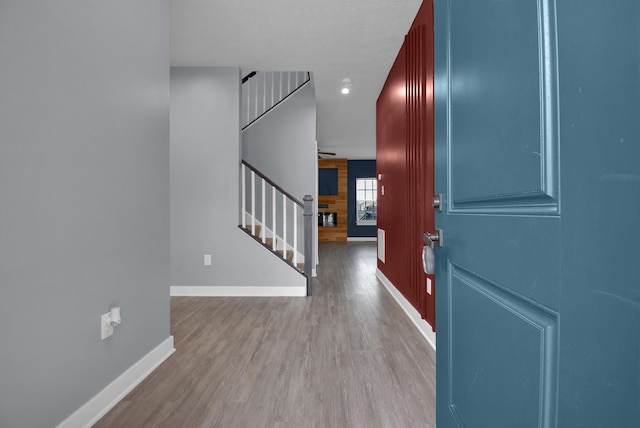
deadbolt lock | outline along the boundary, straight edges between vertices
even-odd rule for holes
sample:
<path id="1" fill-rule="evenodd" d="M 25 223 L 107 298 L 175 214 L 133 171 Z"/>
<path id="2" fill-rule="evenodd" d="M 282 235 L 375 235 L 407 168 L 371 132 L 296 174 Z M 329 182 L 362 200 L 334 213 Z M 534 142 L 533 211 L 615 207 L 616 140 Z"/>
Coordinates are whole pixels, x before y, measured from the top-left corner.
<path id="1" fill-rule="evenodd" d="M 441 194 L 437 194 L 433 196 L 432 201 L 432 207 L 440 211 L 442 210 L 442 196 Z"/>

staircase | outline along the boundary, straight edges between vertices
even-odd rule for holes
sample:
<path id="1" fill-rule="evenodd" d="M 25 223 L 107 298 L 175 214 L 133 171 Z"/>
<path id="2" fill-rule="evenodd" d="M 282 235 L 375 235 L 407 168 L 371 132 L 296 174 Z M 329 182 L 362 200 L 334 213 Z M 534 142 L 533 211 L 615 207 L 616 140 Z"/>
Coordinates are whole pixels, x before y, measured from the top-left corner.
<path id="1" fill-rule="evenodd" d="M 264 244 L 261 240 L 262 232 L 262 226 L 256 225 L 254 230 L 252 225 L 247 225 L 243 230 L 253 237 L 257 241 L 263 244 L 268 249 L 272 251 L 286 261 L 293 267 L 303 274 L 304 274 L 305 264 L 304 262 L 298 262 L 294 264 L 294 251 L 287 249 L 285 252 L 283 242 L 280 238 L 266 237 Z M 280 248 L 282 249 L 273 250 L 273 248 Z"/>
<path id="2" fill-rule="evenodd" d="M 289 193 L 256 168 L 243 159 L 240 173 L 241 179 L 240 228 L 268 251 L 305 277 L 307 282 L 307 295 L 311 295 L 312 263 L 305 263 L 306 259 L 312 261 L 313 198 L 307 194 L 302 201 Z M 310 81 L 310 75 L 306 72 L 252 72 L 243 79 L 242 92 L 242 126 L 243 131 L 259 120 L 265 118 L 269 112 Z"/>

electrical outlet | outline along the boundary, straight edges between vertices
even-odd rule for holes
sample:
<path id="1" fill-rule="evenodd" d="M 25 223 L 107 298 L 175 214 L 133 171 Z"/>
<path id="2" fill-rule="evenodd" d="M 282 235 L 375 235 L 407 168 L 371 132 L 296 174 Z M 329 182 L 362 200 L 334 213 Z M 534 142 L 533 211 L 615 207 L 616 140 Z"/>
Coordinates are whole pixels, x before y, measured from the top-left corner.
<path id="1" fill-rule="evenodd" d="M 207 266 L 211 266 L 212 262 L 212 256 L 209 254 L 205 254 L 204 257 L 204 265 Z"/>
<path id="2" fill-rule="evenodd" d="M 112 325 L 111 324 L 111 313 L 110 312 L 103 314 L 101 317 L 101 340 L 104 340 L 112 335 L 113 335 L 114 330 Z"/>

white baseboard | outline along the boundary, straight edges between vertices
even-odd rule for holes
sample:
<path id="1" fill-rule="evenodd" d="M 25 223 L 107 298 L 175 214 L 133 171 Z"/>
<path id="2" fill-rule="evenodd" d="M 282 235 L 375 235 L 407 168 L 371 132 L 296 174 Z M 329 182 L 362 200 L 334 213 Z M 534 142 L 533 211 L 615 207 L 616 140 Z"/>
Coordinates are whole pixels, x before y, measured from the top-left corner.
<path id="1" fill-rule="evenodd" d="M 101 418 L 171 355 L 175 352 L 173 336 L 169 336 L 167 339 L 151 351 L 122 374 L 56 427 L 59 428 L 74 428 L 83 427 L 88 428 L 94 424 Z"/>
<path id="2" fill-rule="evenodd" d="M 377 241 L 377 237 L 349 237 L 348 236 L 347 241 L 352 242 L 373 242 Z"/>
<path id="3" fill-rule="evenodd" d="M 423 319 L 420 314 L 411 304 L 384 275 L 379 269 L 376 269 L 376 276 L 383 284 L 388 291 L 396 301 L 433 349 L 436 350 L 436 333 L 432 331 L 431 325 Z"/>
<path id="4" fill-rule="evenodd" d="M 275 286 L 271 287 L 265 286 L 262 287 L 258 286 L 170 286 L 170 296 L 208 297 L 212 297 L 216 296 L 221 297 L 241 296 L 252 297 L 299 297 L 306 296 L 306 286 Z"/>

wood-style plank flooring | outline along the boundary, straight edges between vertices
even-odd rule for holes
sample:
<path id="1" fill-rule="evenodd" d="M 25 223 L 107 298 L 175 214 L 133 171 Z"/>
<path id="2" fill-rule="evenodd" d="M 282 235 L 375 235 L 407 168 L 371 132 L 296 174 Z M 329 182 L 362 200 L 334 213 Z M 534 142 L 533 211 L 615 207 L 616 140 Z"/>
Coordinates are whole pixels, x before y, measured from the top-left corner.
<path id="1" fill-rule="evenodd" d="M 97 423 L 95 427 L 384 427 L 435 427 L 435 354 L 375 276 L 376 246 L 372 242 L 320 243 L 320 264 L 311 297 L 172 297 L 171 302 L 171 332 L 175 340 L 176 353 L 172 356 Z"/>

